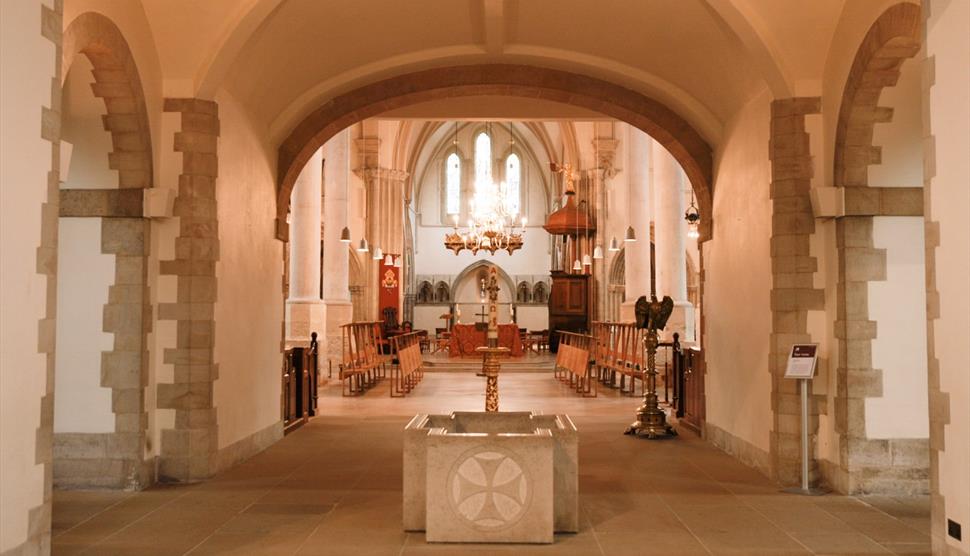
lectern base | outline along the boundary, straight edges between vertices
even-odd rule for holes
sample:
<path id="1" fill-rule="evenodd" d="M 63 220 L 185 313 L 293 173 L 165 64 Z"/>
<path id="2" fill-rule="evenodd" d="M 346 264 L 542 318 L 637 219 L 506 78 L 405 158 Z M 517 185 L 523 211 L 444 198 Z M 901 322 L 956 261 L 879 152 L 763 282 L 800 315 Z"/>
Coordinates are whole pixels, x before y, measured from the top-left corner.
<path id="1" fill-rule="evenodd" d="M 637 421 L 633 422 L 626 430 L 623 434 L 653 439 L 668 438 L 677 436 L 677 433 L 670 424 L 666 423 L 666 414 L 658 408 L 649 409 L 641 408 L 637 415 Z"/>

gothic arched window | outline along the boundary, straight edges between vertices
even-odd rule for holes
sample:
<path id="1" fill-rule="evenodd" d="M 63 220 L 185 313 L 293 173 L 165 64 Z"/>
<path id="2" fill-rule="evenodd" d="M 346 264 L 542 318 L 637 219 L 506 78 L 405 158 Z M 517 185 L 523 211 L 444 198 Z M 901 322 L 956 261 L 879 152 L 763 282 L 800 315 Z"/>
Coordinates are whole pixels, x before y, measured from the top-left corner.
<path id="1" fill-rule="evenodd" d="M 486 186 L 491 183 L 491 140 L 487 133 L 483 131 L 476 137 L 475 144 L 475 183 L 476 189 L 479 185 Z"/>
<path id="2" fill-rule="evenodd" d="M 519 156 L 512 152 L 506 159 L 506 205 L 510 213 L 516 214 L 520 213 L 521 191 L 521 162 Z"/>
<path id="3" fill-rule="evenodd" d="M 446 159 L 446 210 L 447 214 L 458 214 L 460 211 L 461 183 L 461 163 L 459 155 L 453 151 Z"/>

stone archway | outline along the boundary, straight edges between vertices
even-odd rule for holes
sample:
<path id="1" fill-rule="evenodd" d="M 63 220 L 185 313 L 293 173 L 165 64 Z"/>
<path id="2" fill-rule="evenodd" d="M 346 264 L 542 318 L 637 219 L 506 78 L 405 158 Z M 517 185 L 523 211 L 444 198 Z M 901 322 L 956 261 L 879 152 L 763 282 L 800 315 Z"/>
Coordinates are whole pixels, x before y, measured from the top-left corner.
<path id="1" fill-rule="evenodd" d="M 711 147 L 687 121 L 661 103 L 635 91 L 589 76 L 539 67 L 505 64 L 484 64 L 439 68 L 405 74 L 367 85 L 332 99 L 312 112 L 297 125 L 278 148 L 277 237 L 284 241 L 288 233 L 286 219 L 291 191 L 301 170 L 314 152 L 336 133 L 364 119 L 398 108 L 437 99 L 468 96 L 493 95 L 539 98 L 586 108 L 626 122 L 644 131 L 666 148 L 683 168 L 694 189 L 702 214 L 712 215 L 713 183 L 713 160 Z M 712 237 L 712 218 L 703 218 L 699 232 L 701 242 Z"/>
<path id="2" fill-rule="evenodd" d="M 61 87 L 67 86 L 69 70 L 81 54 L 91 63 L 93 80 L 90 92 L 104 103 L 103 127 L 111 136 L 111 150 L 107 154 L 107 167 L 117 172 L 117 187 L 107 189 L 102 182 L 92 189 L 60 189 L 59 194 L 61 223 L 95 220 L 100 223 L 100 255 L 113 255 L 113 280 L 107 280 L 107 301 L 103 306 L 100 332 L 112 334 L 111 349 L 100 352 L 100 369 L 66 364 L 57 372 L 99 373 L 101 387 L 110 388 L 110 411 L 115 420 L 109 432 L 74 432 L 82 429 L 68 427 L 64 432 L 58 431 L 56 418 L 53 441 L 59 464 L 54 466 L 54 484 L 72 487 L 142 488 L 153 481 L 153 462 L 144 456 L 148 433 L 145 392 L 148 381 L 148 334 L 151 330 L 151 311 L 148 287 L 148 256 L 151 243 L 149 220 L 144 217 L 143 190 L 153 186 L 152 142 L 145 97 L 138 70 L 128 43 L 117 26 L 108 18 L 98 13 L 88 12 L 77 17 L 63 33 Z M 68 234 L 58 249 L 71 250 Z M 104 295 L 100 285 L 92 293 Z M 91 451 L 92 445 L 100 445 L 100 450 Z"/>
<path id="3" fill-rule="evenodd" d="M 836 371 L 839 387 L 835 394 L 835 427 L 843 456 L 829 479 L 842 492 L 878 491 L 881 485 L 870 477 L 897 482 L 897 487 L 917 492 L 931 486 L 925 467 L 917 463 L 894 465 L 889 458 L 864 460 L 866 455 L 886 451 L 895 453 L 904 446 L 913 453 L 925 448 L 928 458 L 931 442 L 925 439 L 901 438 L 868 438 L 865 399 L 883 397 L 883 370 L 873 368 L 873 342 L 878 333 L 876 320 L 869 307 L 869 283 L 887 280 L 887 250 L 875 247 L 873 226 L 876 216 L 923 216 L 923 189 L 919 187 L 870 187 L 868 166 L 881 163 L 881 148 L 873 143 L 875 125 L 892 121 L 894 109 L 878 106 L 883 89 L 897 85 L 902 64 L 921 50 L 921 10 L 917 4 L 901 3 L 890 7 L 879 16 L 869 29 L 857 51 L 844 88 L 837 123 L 834 150 L 834 185 L 842 189 L 845 210 L 836 220 L 836 243 L 839 267 L 836 304 L 838 316 L 835 327 L 839 355 Z"/>
<path id="4" fill-rule="evenodd" d="M 62 56 L 62 84 L 76 56 L 83 54 L 90 60 L 94 68 L 93 94 L 104 101 L 106 112 L 104 127 L 111 134 L 114 150 L 109 156 L 111 169 L 118 170 L 120 191 L 153 187 L 152 143 L 145 98 L 138 70 L 127 42 L 118 27 L 108 18 L 98 13 L 88 12 L 77 17 L 64 32 Z M 119 205 L 127 216 L 141 216 L 141 191 L 122 194 Z"/>
<path id="5" fill-rule="evenodd" d="M 514 301 L 516 291 L 515 282 L 507 272 L 499 266 L 485 260 L 480 260 L 470 264 L 461 271 L 453 280 L 450 289 L 452 297 L 452 301 L 458 301 L 455 297 L 458 293 L 459 287 L 472 275 L 480 269 L 487 269 L 492 266 L 497 267 L 498 274 L 504 288 L 509 294 L 509 299 Z"/>

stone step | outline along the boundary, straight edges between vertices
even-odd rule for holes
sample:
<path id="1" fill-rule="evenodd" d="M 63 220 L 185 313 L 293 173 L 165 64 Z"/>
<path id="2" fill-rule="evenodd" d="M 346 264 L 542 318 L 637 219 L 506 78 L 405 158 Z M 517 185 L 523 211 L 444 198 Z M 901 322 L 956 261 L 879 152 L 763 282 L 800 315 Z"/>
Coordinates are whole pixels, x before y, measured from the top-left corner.
<path id="1" fill-rule="evenodd" d="M 477 359 L 454 359 L 448 360 L 436 358 L 435 359 L 425 358 L 425 372 L 445 372 L 476 373 L 481 371 L 481 361 Z M 513 360 L 503 360 L 501 372 L 534 373 L 552 373 L 554 369 L 554 358 L 529 358 Z"/>

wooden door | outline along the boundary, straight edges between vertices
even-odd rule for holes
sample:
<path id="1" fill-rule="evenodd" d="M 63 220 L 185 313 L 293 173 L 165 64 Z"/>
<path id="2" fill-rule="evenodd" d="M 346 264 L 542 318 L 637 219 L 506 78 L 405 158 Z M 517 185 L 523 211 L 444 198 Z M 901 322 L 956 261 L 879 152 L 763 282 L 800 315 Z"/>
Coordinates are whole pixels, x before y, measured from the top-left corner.
<path id="1" fill-rule="evenodd" d="M 681 422 L 699 434 L 701 434 L 705 417 L 704 362 L 702 351 L 698 348 L 689 348 L 684 351 L 684 367 L 682 401 L 683 405 L 683 417 Z"/>

